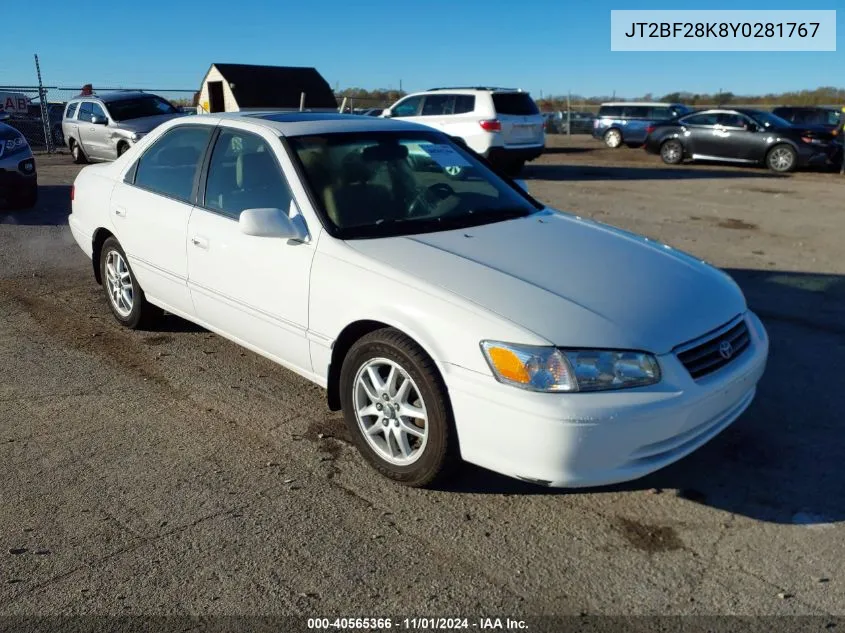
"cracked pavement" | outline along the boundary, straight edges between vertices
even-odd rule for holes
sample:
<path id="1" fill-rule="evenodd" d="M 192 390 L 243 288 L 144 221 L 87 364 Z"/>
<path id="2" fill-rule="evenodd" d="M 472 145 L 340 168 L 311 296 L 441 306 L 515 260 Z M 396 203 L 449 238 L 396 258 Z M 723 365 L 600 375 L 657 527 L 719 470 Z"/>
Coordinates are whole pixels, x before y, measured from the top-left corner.
<path id="1" fill-rule="evenodd" d="M 393 485 L 368 467 L 351 446 L 339 414 L 328 411 L 321 389 L 246 350 L 171 316 L 153 333 L 119 329 L 83 255 L 67 230 L 69 186 L 78 170 L 67 156 L 39 157 L 41 200 L 33 212 L 0 213 L 0 529 L 0 615 L 370 615 L 520 615 L 621 614 L 845 615 L 845 487 L 841 413 L 841 360 L 845 351 L 845 263 L 842 258 L 844 180 L 834 174 L 809 173 L 780 178 L 756 169 L 709 166 L 666 167 L 637 150 L 603 150 L 597 142 L 550 137 L 551 151 L 525 171 L 529 188 L 542 201 L 659 239 L 728 269 L 742 287 L 772 337 L 770 365 L 754 404 L 740 420 L 705 447 L 679 463 L 637 482 L 596 490 L 547 490 L 466 466 L 448 489 L 423 491 Z"/>

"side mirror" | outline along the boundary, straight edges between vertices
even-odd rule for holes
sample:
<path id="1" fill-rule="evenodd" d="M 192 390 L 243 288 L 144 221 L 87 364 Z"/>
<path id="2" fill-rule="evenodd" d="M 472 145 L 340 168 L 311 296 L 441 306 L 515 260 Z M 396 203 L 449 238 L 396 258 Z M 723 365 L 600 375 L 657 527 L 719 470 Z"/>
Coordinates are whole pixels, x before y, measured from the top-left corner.
<path id="1" fill-rule="evenodd" d="M 750 132 L 755 132 L 758 130 L 758 126 L 754 123 L 749 122 L 746 126 L 746 130 Z"/>
<path id="2" fill-rule="evenodd" d="M 390 109 L 386 107 L 382 112 L 380 116 L 384 118 L 390 118 L 392 117 L 392 113 Z"/>
<path id="3" fill-rule="evenodd" d="M 98 115 L 92 115 L 90 123 L 97 125 L 106 125 L 108 121 L 105 117 Z"/>
<path id="4" fill-rule="evenodd" d="M 304 242 L 308 240 L 308 232 L 301 215 L 290 218 L 286 212 L 277 208 L 254 208 L 242 211 L 239 220 L 239 226 L 242 233 L 249 236 L 286 239 L 296 242 Z"/>
<path id="5" fill-rule="evenodd" d="M 527 193 L 529 193 L 529 190 L 527 184 L 524 180 L 520 179 L 515 179 L 514 181 L 521 189 Z"/>

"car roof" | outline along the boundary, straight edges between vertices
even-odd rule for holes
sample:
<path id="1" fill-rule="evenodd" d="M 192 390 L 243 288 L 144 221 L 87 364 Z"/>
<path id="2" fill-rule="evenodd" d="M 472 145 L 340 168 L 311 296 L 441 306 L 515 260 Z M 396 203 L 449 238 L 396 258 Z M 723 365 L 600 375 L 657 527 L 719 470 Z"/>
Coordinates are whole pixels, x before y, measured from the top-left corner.
<path id="1" fill-rule="evenodd" d="M 73 98 L 74 101 L 89 100 L 96 100 L 105 103 L 115 102 L 117 101 L 145 97 L 157 97 L 158 95 L 141 91 L 116 91 L 87 95 L 79 95 Z"/>
<path id="2" fill-rule="evenodd" d="M 666 107 L 684 105 L 679 103 L 669 102 L 644 102 L 606 102 L 601 104 L 601 107 L 610 106 L 664 106 Z"/>
<path id="3" fill-rule="evenodd" d="M 176 125 L 202 123 L 215 124 L 225 121 L 238 121 L 255 124 L 273 130 L 283 136 L 295 136 L 330 133 L 385 131 L 418 131 L 433 132 L 433 128 L 405 121 L 331 112 L 303 112 L 252 111 L 214 114 L 206 114 L 178 119 Z"/>

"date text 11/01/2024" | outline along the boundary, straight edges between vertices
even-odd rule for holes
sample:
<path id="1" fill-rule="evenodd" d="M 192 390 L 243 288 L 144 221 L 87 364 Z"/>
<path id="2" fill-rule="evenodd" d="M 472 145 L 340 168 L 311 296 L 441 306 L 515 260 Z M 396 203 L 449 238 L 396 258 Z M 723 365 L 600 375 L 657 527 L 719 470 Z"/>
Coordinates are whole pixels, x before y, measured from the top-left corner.
<path id="1" fill-rule="evenodd" d="M 351 618 L 308 618 L 307 624 L 308 630 L 346 630 L 377 629 L 420 630 L 424 631 L 433 630 L 524 630 L 529 627 L 524 620 L 508 618 L 489 617 L 477 618 L 449 618 L 427 617 L 401 618 L 379 618 L 353 617 Z"/>
<path id="2" fill-rule="evenodd" d="M 630 38 L 674 38 L 678 37 L 689 38 L 727 38 L 731 37 L 758 38 L 790 38 L 794 37 L 803 38 L 814 38 L 821 24 L 817 22 L 802 23 L 796 22 L 715 22 L 711 23 L 707 22 L 633 22 L 628 30 L 624 31 L 624 36 Z"/>

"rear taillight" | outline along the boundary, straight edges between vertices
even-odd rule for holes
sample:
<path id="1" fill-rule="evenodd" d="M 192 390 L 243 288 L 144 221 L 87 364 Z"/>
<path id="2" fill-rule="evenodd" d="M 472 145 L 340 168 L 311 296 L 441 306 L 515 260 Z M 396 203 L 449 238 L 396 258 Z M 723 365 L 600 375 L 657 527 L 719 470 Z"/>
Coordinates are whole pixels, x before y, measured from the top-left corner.
<path id="1" fill-rule="evenodd" d="M 500 132 L 502 128 L 501 127 L 501 121 L 495 120 L 483 120 L 479 122 L 481 127 L 486 131 L 493 132 Z"/>
<path id="2" fill-rule="evenodd" d="M 647 126 L 646 131 L 646 135 L 650 135 L 655 129 L 655 126 Z"/>
<path id="3" fill-rule="evenodd" d="M 70 200 L 73 201 L 74 199 L 75 190 L 75 186 L 73 184 L 70 189 Z"/>

